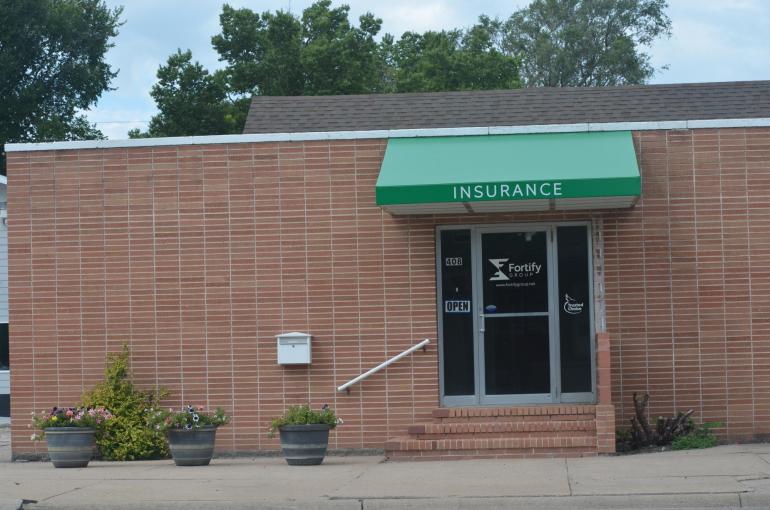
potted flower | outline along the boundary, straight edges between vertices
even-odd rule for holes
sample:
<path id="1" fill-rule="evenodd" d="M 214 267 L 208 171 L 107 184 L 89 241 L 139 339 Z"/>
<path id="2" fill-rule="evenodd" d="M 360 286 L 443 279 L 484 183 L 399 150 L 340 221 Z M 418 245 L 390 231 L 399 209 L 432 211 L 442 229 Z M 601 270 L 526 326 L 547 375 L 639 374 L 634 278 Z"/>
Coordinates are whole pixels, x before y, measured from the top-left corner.
<path id="1" fill-rule="evenodd" d="M 84 407 L 72 407 L 64 408 L 54 407 L 50 410 L 43 411 L 39 414 L 33 414 L 33 424 L 35 428 L 41 430 L 41 434 L 33 434 L 32 439 L 46 439 L 49 457 L 56 468 L 73 467 L 86 467 L 91 459 L 95 446 L 95 432 L 102 427 L 106 421 L 112 419 L 112 414 L 103 407 L 90 408 Z"/>
<path id="2" fill-rule="evenodd" d="M 175 411 L 170 408 L 166 411 L 150 409 L 148 415 L 148 424 L 158 430 L 166 432 L 169 448 L 176 466 L 202 466 L 210 463 L 214 451 L 216 431 L 219 426 L 227 424 L 230 420 L 222 408 L 218 408 L 214 413 L 207 413 L 202 406 L 187 405 L 183 407 L 181 411 Z"/>
<path id="3" fill-rule="evenodd" d="M 322 463 L 327 451 L 328 445 L 329 430 L 335 427 L 342 422 L 328 405 L 324 405 L 320 411 L 312 410 L 309 405 L 289 407 L 283 416 L 272 420 L 269 431 L 269 437 L 274 437 L 276 432 L 280 433 L 281 451 L 283 456 L 289 465 L 317 465 Z"/>

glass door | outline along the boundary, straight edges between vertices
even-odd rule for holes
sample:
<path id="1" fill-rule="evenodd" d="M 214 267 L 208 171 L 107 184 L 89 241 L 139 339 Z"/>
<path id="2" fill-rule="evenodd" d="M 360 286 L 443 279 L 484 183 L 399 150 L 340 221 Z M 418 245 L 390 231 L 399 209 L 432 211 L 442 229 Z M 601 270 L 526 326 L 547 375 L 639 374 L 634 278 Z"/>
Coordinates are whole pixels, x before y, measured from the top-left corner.
<path id="1" fill-rule="evenodd" d="M 438 282 L 442 404 L 449 406 L 526 404 L 565 402 L 587 403 L 595 400 L 595 382 L 590 234 L 587 224 L 565 224 L 452 227 L 440 228 L 438 250 Z"/>
<path id="2" fill-rule="evenodd" d="M 482 290 L 479 311 L 479 331 L 484 363 L 482 403 L 489 404 L 520 402 L 552 402 L 551 345 L 551 275 L 549 230 L 508 231 L 480 231 L 481 270 L 479 286 Z"/>

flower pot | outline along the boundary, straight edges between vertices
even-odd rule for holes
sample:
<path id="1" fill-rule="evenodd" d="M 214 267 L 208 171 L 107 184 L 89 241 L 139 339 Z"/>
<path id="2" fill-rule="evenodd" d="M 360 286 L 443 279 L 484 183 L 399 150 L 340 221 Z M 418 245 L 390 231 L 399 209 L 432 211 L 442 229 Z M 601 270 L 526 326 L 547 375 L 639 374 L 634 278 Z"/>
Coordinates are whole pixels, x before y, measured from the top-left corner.
<path id="1" fill-rule="evenodd" d="M 44 429 L 49 456 L 55 468 L 86 467 L 91 459 L 95 445 L 94 429 L 89 427 L 50 427 Z"/>
<path id="2" fill-rule="evenodd" d="M 330 426 L 323 424 L 314 424 L 310 425 L 285 425 L 279 428 L 282 454 L 289 465 L 318 465 L 322 463 L 327 451 Z"/>
<path id="3" fill-rule="evenodd" d="M 217 427 L 213 426 L 204 426 L 206 427 L 195 428 L 187 430 L 183 429 L 169 429 L 167 432 L 167 438 L 172 457 L 177 466 L 203 466 L 209 464 L 213 455 L 215 443 L 215 439 Z"/>

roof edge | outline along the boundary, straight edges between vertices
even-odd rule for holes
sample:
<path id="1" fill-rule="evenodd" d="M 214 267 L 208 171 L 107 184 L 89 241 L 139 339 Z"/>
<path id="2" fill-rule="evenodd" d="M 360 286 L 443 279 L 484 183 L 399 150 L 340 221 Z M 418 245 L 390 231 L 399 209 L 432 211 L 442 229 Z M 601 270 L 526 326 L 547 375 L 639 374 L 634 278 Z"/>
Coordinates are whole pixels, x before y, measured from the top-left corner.
<path id="1" fill-rule="evenodd" d="M 605 131 L 629 131 L 683 129 L 716 128 L 770 127 L 770 118 L 735 118 L 731 119 L 704 119 L 659 121 L 559 124 L 471 127 L 429 128 L 381 130 L 315 132 L 245 134 L 131 139 L 125 140 L 99 140 L 32 143 L 10 143 L 5 145 L 5 152 L 28 152 L 61 150 L 96 149 L 170 146 L 304 141 L 331 140 L 378 139 L 414 137 L 469 136 L 578 132 Z"/>

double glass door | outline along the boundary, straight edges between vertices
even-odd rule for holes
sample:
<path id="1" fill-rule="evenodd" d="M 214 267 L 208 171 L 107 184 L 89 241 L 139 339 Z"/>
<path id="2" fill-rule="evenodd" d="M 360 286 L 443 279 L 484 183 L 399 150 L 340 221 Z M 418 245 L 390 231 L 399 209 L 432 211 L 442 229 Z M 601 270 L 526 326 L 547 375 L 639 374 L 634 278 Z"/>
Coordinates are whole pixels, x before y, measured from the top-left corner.
<path id="1" fill-rule="evenodd" d="M 591 294 L 590 242 L 588 226 L 583 223 L 524 227 L 468 227 L 439 229 L 439 276 L 442 405 L 488 405 L 565 402 L 591 402 L 594 398 L 594 387 Z"/>

